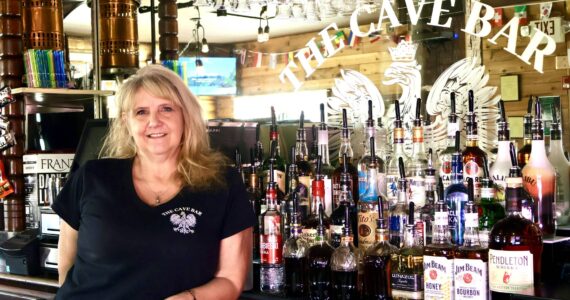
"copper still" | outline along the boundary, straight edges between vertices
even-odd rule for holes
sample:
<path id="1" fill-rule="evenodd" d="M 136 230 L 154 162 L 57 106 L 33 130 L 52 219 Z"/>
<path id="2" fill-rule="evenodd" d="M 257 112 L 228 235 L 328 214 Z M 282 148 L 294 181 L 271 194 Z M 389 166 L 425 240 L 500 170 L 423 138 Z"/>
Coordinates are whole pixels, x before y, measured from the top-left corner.
<path id="1" fill-rule="evenodd" d="M 63 50 L 64 46 L 63 17 L 62 0 L 24 0 L 22 4 L 23 6 L 23 15 L 24 49 L 40 49 Z"/>

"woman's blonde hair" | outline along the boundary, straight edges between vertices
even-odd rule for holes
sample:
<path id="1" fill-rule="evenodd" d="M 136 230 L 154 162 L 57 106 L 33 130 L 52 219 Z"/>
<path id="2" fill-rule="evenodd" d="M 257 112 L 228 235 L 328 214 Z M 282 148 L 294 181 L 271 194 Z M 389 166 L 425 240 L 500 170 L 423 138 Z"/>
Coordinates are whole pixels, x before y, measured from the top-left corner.
<path id="1" fill-rule="evenodd" d="M 153 96 L 170 100 L 181 108 L 183 119 L 183 132 L 178 161 L 177 171 L 181 181 L 193 189 L 200 190 L 206 189 L 224 183 L 222 171 L 227 164 L 227 158 L 220 153 L 211 149 L 205 121 L 202 116 L 202 109 L 196 97 L 176 73 L 160 65 L 150 65 L 141 69 L 134 75 L 128 78 L 120 87 L 115 98 L 117 103 L 118 117 L 112 120 L 109 131 L 105 139 L 100 156 L 115 158 L 134 158 L 137 153 L 137 148 L 122 115 L 130 112 L 135 104 L 135 96 L 139 90 L 143 89 Z"/>

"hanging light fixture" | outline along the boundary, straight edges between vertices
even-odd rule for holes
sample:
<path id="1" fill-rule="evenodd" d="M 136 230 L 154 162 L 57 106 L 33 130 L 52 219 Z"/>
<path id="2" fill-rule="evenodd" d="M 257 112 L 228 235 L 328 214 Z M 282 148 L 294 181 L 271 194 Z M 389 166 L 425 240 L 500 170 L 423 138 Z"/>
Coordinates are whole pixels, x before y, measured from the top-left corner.
<path id="1" fill-rule="evenodd" d="M 257 39 L 258 42 L 261 43 L 265 42 L 264 37 L 264 31 L 261 24 L 262 20 L 263 19 L 259 18 L 259 23 Z"/>
<path id="2" fill-rule="evenodd" d="M 268 41 L 269 39 L 269 34 L 270 28 L 269 28 L 267 16 L 266 17 L 266 27 L 265 25 L 263 36 L 264 34 L 264 42 Z"/>

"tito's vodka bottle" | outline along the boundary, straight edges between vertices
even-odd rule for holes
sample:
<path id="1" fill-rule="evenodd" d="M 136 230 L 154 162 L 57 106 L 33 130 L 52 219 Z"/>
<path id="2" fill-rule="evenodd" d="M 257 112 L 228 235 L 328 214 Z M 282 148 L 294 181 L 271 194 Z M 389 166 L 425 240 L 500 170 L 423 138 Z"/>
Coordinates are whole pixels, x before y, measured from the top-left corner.
<path id="1" fill-rule="evenodd" d="M 554 209 L 556 190 L 556 173 L 554 168 L 550 163 L 546 155 L 545 146 L 543 136 L 543 132 L 540 103 L 537 101 L 535 105 L 535 118 L 533 122 L 533 131 L 532 152 L 529 161 L 522 170 L 524 187 L 535 201 L 535 204 L 538 209 L 538 224 L 542 231 L 543 237 L 553 237 L 555 233 Z"/>

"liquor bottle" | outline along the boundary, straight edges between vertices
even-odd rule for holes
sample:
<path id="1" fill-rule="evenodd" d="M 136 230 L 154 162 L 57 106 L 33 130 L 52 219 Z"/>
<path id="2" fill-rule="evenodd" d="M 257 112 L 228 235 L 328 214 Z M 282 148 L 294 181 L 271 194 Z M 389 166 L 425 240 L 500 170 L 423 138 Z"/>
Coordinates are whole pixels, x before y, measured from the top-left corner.
<path id="1" fill-rule="evenodd" d="M 393 152 L 387 164 L 386 173 L 386 194 L 389 205 L 390 208 L 395 205 L 398 200 L 398 178 L 400 177 L 399 162 L 399 158 L 401 158 L 405 161 L 407 160 L 407 156 L 404 151 L 404 131 L 401 117 L 399 104 L 398 100 L 394 100 L 396 118 L 394 122 L 393 137 Z"/>
<path id="2" fill-rule="evenodd" d="M 333 205 L 337 205 L 339 200 L 340 192 L 340 176 L 342 172 L 343 168 L 343 164 L 348 164 L 348 170 L 351 175 L 351 183 L 350 183 L 352 192 L 355 202 L 358 202 L 359 198 L 358 181 L 358 171 L 352 163 L 353 153 L 350 136 L 350 131 L 348 127 L 347 118 L 347 114 L 346 109 L 342 109 L 342 116 L 341 145 L 339 151 L 339 164 L 333 173 L 332 179 L 333 187 Z M 347 161 L 344 161 L 343 154 L 347 153 Z"/>
<path id="3" fill-rule="evenodd" d="M 327 124 L 325 122 L 325 115 L 324 104 L 320 104 L 320 122 L 317 135 L 318 137 L 318 154 L 321 158 L 321 171 L 322 179 L 324 183 L 325 191 L 325 197 L 324 201 L 325 205 L 325 212 L 328 214 L 332 213 L 333 205 L 333 191 L 332 178 L 334 170 L 330 163 L 329 154 L 329 137 Z M 316 169 L 316 160 L 314 165 L 312 169 Z"/>
<path id="4" fill-rule="evenodd" d="M 433 129 L 431 125 L 431 120 L 430 116 L 427 112 L 427 110 L 426 110 L 424 115 L 423 116 L 423 131 L 424 135 L 425 147 L 427 149 L 433 149 L 434 147 Z M 426 155 L 428 154 L 426 151 Z"/>
<path id="5" fill-rule="evenodd" d="M 248 182 L 248 186 L 246 189 L 250 203 L 251 204 L 255 214 L 259 219 L 261 215 L 261 204 L 263 196 L 263 189 L 261 185 L 259 185 L 264 183 L 258 176 L 256 167 L 254 163 L 252 163 L 250 167 L 252 169 L 248 175 L 249 179 Z M 259 226 L 254 226 L 253 231 L 253 261 L 259 263 L 260 255 L 259 248 L 260 244 L 259 241 L 260 235 Z M 251 151 L 252 157 L 252 162 L 253 160 L 253 151 Z"/>
<path id="6" fill-rule="evenodd" d="M 311 213 L 302 223 L 303 226 L 302 233 L 303 238 L 312 246 L 315 242 L 318 226 L 322 219 L 326 231 L 330 231 L 330 219 L 324 212 L 325 186 L 325 182 L 321 170 L 322 164 L 320 156 L 317 159 L 316 174 L 314 179 L 311 184 L 312 185 Z M 319 211 L 319 207 L 323 209 L 322 215 Z"/>
<path id="7" fill-rule="evenodd" d="M 342 230 L 341 244 L 334 251 L 331 256 L 331 263 L 332 299 L 349 300 L 358 298 L 357 280 L 358 276 L 358 267 L 360 259 L 360 253 L 353 243 L 354 238 L 351 227 L 350 211 L 348 206 L 344 206 L 345 225 Z"/>
<path id="8" fill-rule="evenodd" d="M 312 124 L 311 130 L 312 136 L 311 145 L 311 149 L 309 155 L 309 162 L 311 165 L 311 169 L 314 170 L 314 166 L 316 166 L 316 161 L 319 154 L 318 132 L 318 127 L 314 124 Z"/>
<path id="9" fill-rule="evenodd" d="M 537 224 L 538 217 L 537 212 L 536 205 L 534 200 L 524 188 L 521 188 L 520 191 L 516 191 L 521 202 L 521 215 L 525 218 Z M 510 147 L 510 154 L 512 165 L 508 178 L 513 178 L 509 181 L 512 183 L 516 183 L 519 179 L 522 183 L 522 172 L 518 164 L 517 154 L 516 153 L 515 147 L 511 142 Z M 513 184 L 510 188 L 517 188 L 519 185 Z"/>
<path id="10" fill-rule="evenodd" d="M 499 100 L 499 107 L 501 116 L 498 122 L 498 150 L 496 159 L 491 168 L 489 173 L 490 177 L 497 187 L 496 200 L 504 206 L 504 191 L 506 187 L 505 179 L 509 173 L 511 165 L 509 150 L 510 140 L 510 135 L 509 126 L 506 117 L 503 100 Z"/>
<path id="11" fill-rule="evenodd" d="M 368 172 L 367 172 L 372 156 L 374 156 L 377 173 L 377 180 L 380 193 L 385 194 L 386 184 L 386 180 L 384 160 L 377 155 L 375 150 L 377 149 L 376 144 L 377 133 L 376 132 L 375 123 L 372 114 L 372 100 L 368 100 L 368 118 L 366 122 L 366 138 L 364 142 L 365 154 L 358 162 L 357 166 L 358 176 L 358 183 L 359 199 L 361 199 L 367 191 L 367 178 Z M 367 145 L 372 137 L 374 140 L 374 145 Z"/>
<path id="12" fill-rule="evenodd" d="M 451 161 L 453 153 L 455 153 L 455 133 L 460 130 L 459 121 L 458 117 L 456 113 L 456 105 L 455 92 L 450 92 L 450 106 L 451 112 L 448 117 L 447 132 L 447 147 L 439 154 L 437 167 L 439 171 L 439 175 L 443 180 L 444 189 L 447 188 L 451 183 Z"/>
<path id="13" fill-rule="evenodd" d="M 393 254 L 391 260 L 391 265 L 392 269 L 391 276 L 392 299 L 423 299 L 424 286 L 423 281 L 423 247 L 416 244 L 414 217 L 414 203 L 410 201 L 408 210 L 409 214 L 407 220 L 404 244 L 397 254 Z"/>
<path id="14" fill-rule="evenodd" d="M 378 156 L 386 163 L 387 163 L 391 156 L 391 149 L 389 145 L 388 137 L 389 133 L 387 128 L 385 128 L 382 122 L 382 118 L 380 117 L 378 118 L 377 133 L 377 138 L 376 136 L 377 145 L 379 145 L 378 150 Z"/>
<path id="15" fill-rule="evenodd" d="M 474 94 L 472 90 L 469 90 L 468 95 L 468 101 L 469 111 L 466 116 L 467 118 L 466 125 L 467 135 L 466 146 L 462 153 L 463 161 L 464 184 L 466 185 L 466 180 L 471 177 L 474 181 L 475 190 L 474 191 L 476 200 L 480 198 L 480 194 L 481 188 L 480 181 L 483 174 L 483 158 L 486 157 L 486 153 L 478 147 L 478 132 L 477 134 L 478 127 L 474 110 Z"/>
<path id="16" fill-rule="evenodd" d="M 336 248 L 341 244 L 342 230 L 345 226 L 345 209 L 348 207 L 351 217 L 351 227 L 353 231 L 353 236 L 357 236 L 357 209 L 352 196 L 352 192 L 350 184 L 350 174 L 348 171 L 348 164 L 343 164 L 343 171 L 341 174 L 341 193 L 339 199 L 339 205 L 335 209 L 331 215 L 330 233 L 331 237 L 330 241 L 332 246 Z"/>
<path id="17" fill-rule="evenodd" d="M 331 289 L 331 271 L 330 260 L 334 249 L 327 241 L 325 235 L 324 211 L 322 206 L 319 202 L 318 215 L 319 213 L 319 223 L 317 227 L 317 233 L 314 244 L 309 248 L 307 256 L 308 260 L 308 290 L 310 299 L 331 299 L 332 292 Z"/>
<path id="18" fill-rule="evenodd" d="M 427 160 L 425 151 L 423 130 L 421 116 L 421 99 L 417 97 L 416 112 L 416 116 L 413 122 L 412 134 L 413 146 L 412 155 L 406 162 L 406 168 L 409 185 L 410 201 L 414 202 L 416 208 L 421 209 L 425 204 L 425 171 L 427 167 Z"/>
<path id="19" fill-rule="evenodd" d="M 489 172 L 487 166 L 487 159 L 484 157 L 483 176 L 481 180 L 481 196 L 479 206 L 480 204 L 481 217 L 479 220 L 479 241 L 484 248 L 488 247 L 489 232 L 497 221 L 505 217 L 505 211 L 502 205 L 496 199 L 496 194 L 494 182 L 489 177 Z M 510 154 L 509 156 L 509 166 L 510 164 Z"/>
<path id="20" fill-rule="evenodd" d="M 299 185 L 297 187 L 298 191 L 301 201 L 300 203 L 306 203 L 308 206 L 308 200 L 310 191 L 310 183 L 313 177 L 314 177 L 314 173 L 311 165 L 309 162 L 309 156 L 306 139 L 306 132 L 304 126 L 304 113 L 302 110 L 300 117 L 299 126 L 296 133 L 295 155 L 295 163 L 297 167 L 297 171 L 298 181 Z"/>
<path id="21" fill-rule="evenodd" d="M 428 166 L 425 171 L 426 176 L 425 179 L 425 183 L 426 191 L 425 195 L 426 201 L 425 205 L 421 209 L 421 219 L 425 225 L 425 235 L 426 245 L 432 243 L 432 232 L 434 217 L 435 208 L 435 204 L 438 200 L 436 193 L 437 184 L 436 181 L 436 170 L 433 166 L 433 150 L 430 148 L 428 151 Z"/>
<path id="22" fill-rule="evenodd" d="M 295 147 L 291 147 L 291 162 L 287 168 L 287 180 L 286 184 L 287 188 L 287 193 L 284 199 L 279 207 L 282 218 L 281 219 L 281 227 L 283 235 L 283 240 L 288 240 L 290 232 L 291 217 L 293 213 L 293 197 L 296 193 L 301 199 L 299 190 L 305 190 L 299 189 L 300 183 L 297 174 L 297 169 L 295 153 L 296 150 Z M 304 207 L 307 208 L 308 200 L 305 199 L 300 201 L 302 204 L 305 203 Z M 301 205 L 301 213 L 302 211 L 303 205 Z"/>
<path id="23" fill-rule="evenodd" d="M 452 169 L 451 184 L 445 189 L 444 196 L 445 201 L 449 209 L 449 226 L 452 242 L 456 245 L 463 245 L 464 223 L 465 223 L 464 216 L 464 208 L 468 198 L 467 189 L 463 182 L 463 176 L 462 155 L 460 151 L 460 133 L 456 131 L 456 140 L 455 145 L 456 151 L 452 156 Z"/>
<path id="24" fill-rule="evenodd" d="M 271 143 L 276 143 L 276 149 L 275 154 L 271 153 L 270 157 L 263 162 L 263 175 L 267 181 L 269 177 L 268 175 L 269 165 L 273 163 L 274 169 L 274 175 L 275 181 L 282 195 L 286 192 L 285 178 L 286 166 L 285 160 L 280 156 L 279 138 L 278 127 L 276 123 L 275 111 L 272 105 L 271 110 L 271 119 L 270 134 L 269 138 L 270 142 L 270 149 L 271 147 Z"/>
<path id="25" fill-rule="evenodd" d="M 488 299 L 488 278 L 487 276 L 488 250 L 479 243 L 479 235 L 477 231 L 478 225 L 478 211 L 475 205 L 472 189 L 472 181 L 469 182 L 469 200 L 466 206 L 466 218 L 464 239 L 464 245 L 458 248 L 455 253 L 453 277 L 454 275 L 454 280 L 455 300 L 470 299 L 480 299 L 484 300 Z"/>
<path id="26" fill-rule="evenodd" d="M 363 258 L 364 269 L 363 280 L 363 299 L 391 299 L 391 256 L 397 254 L 398 248 L 389 242 L 388 224 L 384 209 L 386 206 L 385 201 L 382 197 L 378 197 L 378 216 L 376 230 L 376 243 L 367 249 Z"/>
<path id="27" fill-rule="evenodd" d="M 564 225 L 568 223 L 569 219 L 568 210 L 570 207 L 570 164 L 564 154 L 561 129 L 561 125 L 556 113 L 556 109 L 553 109 L 553 121 L 551 124 L 550 136 L 551 134 L 550 145 L 550 149 L 548 158 L 556 170 L 557 177 L 556 180 L 557 184 L 556 207 L 557 225 Z"/>
<path id="28" fill-rule="evenodd" d="M 528 162 L 522 170 L 524 187 L 534 200 L 537 211 L 538 218 L 537 222 L 545 238 L 549 238 L 554 236 L 556 227 L 554 217 L 554 210 L 556 190 L 556 172 L 554 168 L 550 163 L 546 155 L 543 133 L 540 102 L 535 102 L 535 116 L 532 131 L 533 135 L 531 156 Z"/>
<path id="29" fill-rule="evenodd" d="M 281 294 L 283 290 L 283 256 L 282 247 L 281 216 L 277 208 L 277 185 L 273 177 L 273 164 L 270 162 L 269 173 L 269 181 L 267 185 L 266 195 L 267 211 L 261 216 L 260 231 L 260 254 L 261 258 L 260 277 L 260 292 L 270 294 Z"/>
<path id="30" fill-rule="evenodd" d="M 489 244 L 489 284 L 492 300 L 511 299 L 511 294 L 517 294 L 534 295 L 535 287 L 540 284 L 541 266 L 541 257 L 543 249 L 541 230 L 538 225 L 522 216 L 521 209 L 521 201 L 524 196 L 523 189 L 523 179 L 519 176 L 511 176 L 507 177 L 506 198 L 507 217 L 497 222 L 491 230 Z M 539 147 L 533 147 L 533 155 Z M 519 167 L 513 167 L 515 173 Z"/>
<path id="31" fill-rule="evenodd" d="M 301 236 L 300 213 L 298 209 L 298 197 L 296 193 L 294 193 L 292 199 L 293 213 L 291 217 L 291 227 L 290 237 L 285 241 L 283 249 L 285 280 L 284 284 L 285 294 L 286 297 L 305 297 L 307 292 L 307 257 L 307 252 L 309 248 L 309 244 Z"/>
<path id="32" fill-rule="evenodd" d="M 260 139 L 260 126 L 259 122 L 256 126 L 256 142 L 254 146 L 254 158 L 253 162 L 256 168 L 256 171 L 259 172 L 259 177 L 263 177 L 263 165 L 264 159 L 263 155 L 264 155 L 263 145 Z"/>
<path id="33" fill-rule="evenodd" d="M 517 155 L 517 159 L 519 167 L 523 169 L 528 162 L 532 151 L 532 127 L 533 121 L 532 116 L 533 100 L 533 96 L 531 95 L 528 100 L 527 111 L 523 118 L 524 133 L 523 140 L 523 146 L 519 150 Z"/>
<path id="34" fill-rule="evenodd" d="M 408 222 L 408 212 L 406 211 L 408 203 L 407 194 L 407 180 L 405 174 L 405 169 L 404 165 L 403 158 L 399 158 L 399 162 L 400 176 L 398 180 L 399 187 L 398 188 L 398 200 L 396 204 L 389 209 L 390 223 L 389 221 L 390 231 L 390 243 L 395 246 L 399 248 L 403 247 L 404 243 L 404 239 L 406 231 L 406 225 Z"/>
<path id="35" fill-rule="evenodd" d="M 385 188 L 385 183 L 378 179 L 380 177 L 376 157 L 371 157 L 368 163 L 365 190 L 358 203 L 358 244 L 360 249 L 364 251 L 374 243 L 375 239 L 373 234 L 376 228 L 377 210 L 377 198 L 382 195 L 379 190 L 382 184 Z M 375 151 L 375 146 L 374 137 L 370 137 L 370 147 L 371 151 Z"/>
<path id="36" fill-rule="evenodd" d="M 437 202 L 434 215 L 433 234 L 432 243 L 428 245 L 424 248 L 423 264 L 424 268 L 424 299 L 453 299 L 454 294 L 453 283 L 453 260 L 455 251 L 455 247 L 449 240 L 447 235 L 448 229 L 448 211 L 446 203 L 442 199 Z"/>

